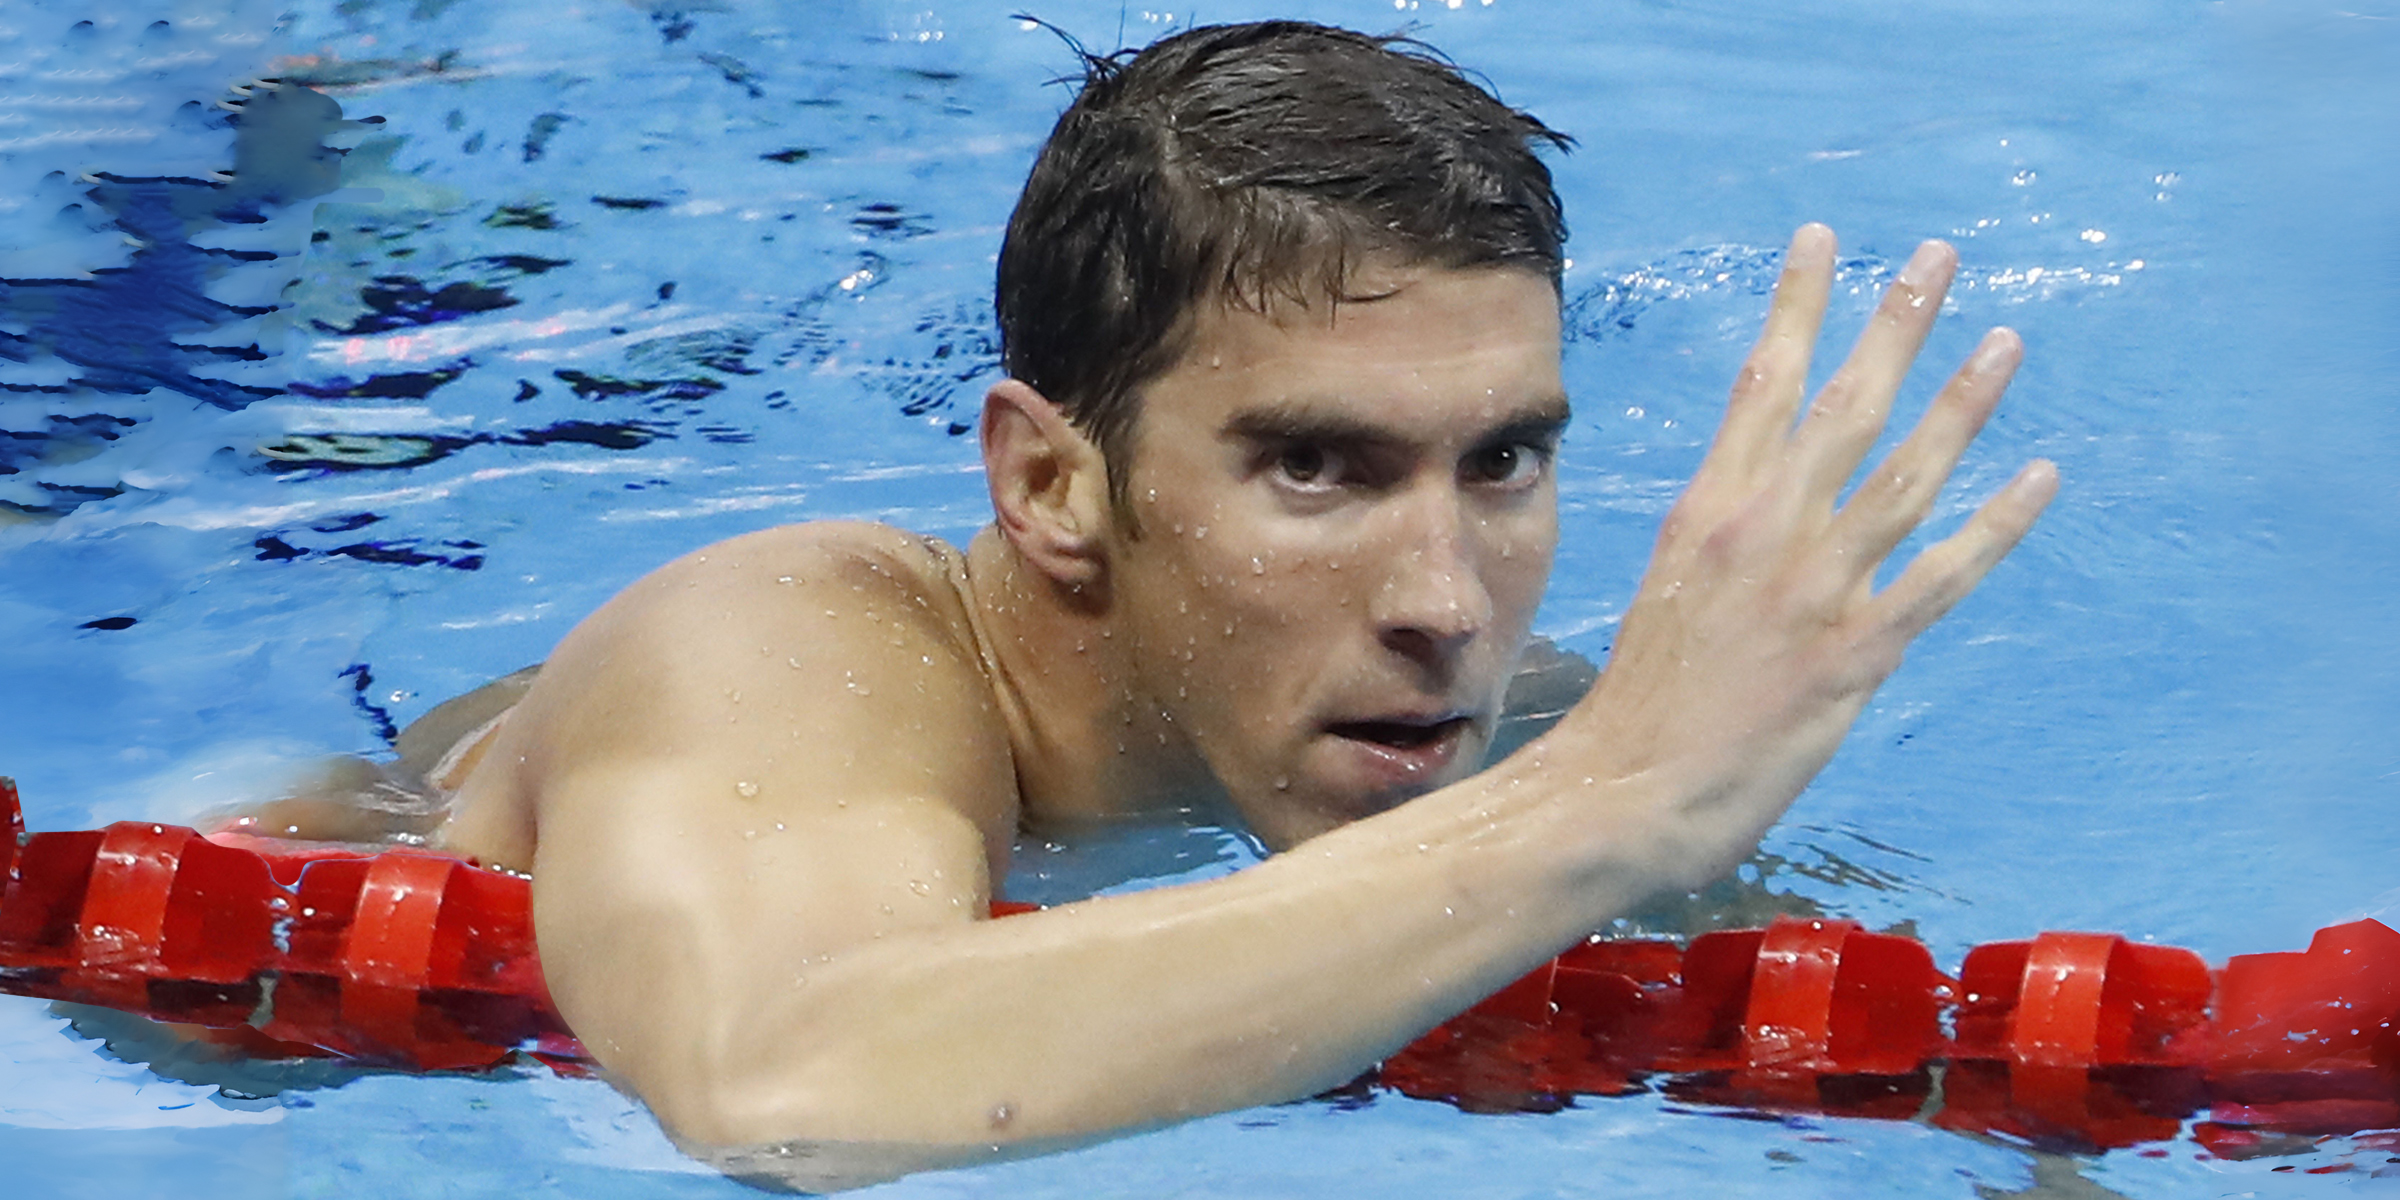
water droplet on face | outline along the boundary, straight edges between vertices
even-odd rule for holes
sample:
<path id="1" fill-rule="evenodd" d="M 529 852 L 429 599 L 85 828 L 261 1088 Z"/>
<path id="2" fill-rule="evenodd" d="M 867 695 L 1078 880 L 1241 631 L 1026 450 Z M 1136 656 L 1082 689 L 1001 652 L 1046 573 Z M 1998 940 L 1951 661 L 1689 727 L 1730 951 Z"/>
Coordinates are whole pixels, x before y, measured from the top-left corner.
<path id="1" fill-rule="evenodd" d="M 1288 790 L 1290 786 L 1290 780 L 1286 777 L 1277 777 L 1272 784 L 1276 791 L 1284 791 Z"/>
<path id="2" fill-rule="evenodd" d="M 1252 575 L 1263 575 L 1265 571 L 1265 567 L 1261 558 L 1255 556 L 1251 557 Z"/>
<path id="3" fill-rule="evenodd" d="M 784 575 L 778 577 L 776 582 L 781 585 L 793 585 L 795 582 L 795 577 L 788 575 Z"/>
<path id="4" fill-rule="evenodd" d="M 929 896 L 931 889 L 925 881 L 919 880 L 911 880 L 908 885 L 912 893 L 921 896 Z"/>
<path id="5" fill-rule="evenodd" d="M 760 792 L 760 787 L 756 782 L 744 780 L 736 782 L 734 786 L 738 795 L 745 799 L 757 798 Z"/>

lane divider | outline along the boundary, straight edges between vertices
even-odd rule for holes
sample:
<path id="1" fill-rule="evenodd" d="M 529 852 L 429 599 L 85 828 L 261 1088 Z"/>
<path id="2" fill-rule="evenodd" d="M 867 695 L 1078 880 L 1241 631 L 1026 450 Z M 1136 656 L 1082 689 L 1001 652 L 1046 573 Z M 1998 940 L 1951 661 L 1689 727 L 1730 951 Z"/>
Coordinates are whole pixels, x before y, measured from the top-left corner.
<path id="1" fill-rule="evenodd" d="M 1585 1094 L 1614 1095 L 1655 1085 L 1680 1098 L 1752 1109 L 1908 1119 L 2069 1147 L 2103 1149 L 2174 1139 L 2195 1113 L 2194 1137 L 2220 1156 L 2281 1152 L 2295 1139 L 2400 1129 L 2400 933 L 2371 919 L 2320 929 L 2306 951 L 2236 956 L 2215 972 L 2189 950 L 2132 943 L 2115 934 L 2059 932 L 1974 947 L 1950 979 L 1921 943 L 1842 920 L 1778 918 L 1766 928 L 1708 933 L 1689 942 L 1596 939 L 1575 946 L 1385 1060 L 1379 1082 L 1400 1093 L 1480 1111 L 1554 1110 Z M 535 950 L 530 880 L 424 850 L 359 850 L 129 821 L 98 830 L 25 834 L 15 783 L 0 777 L 0 992 L 102 1005 L 189 1027 L 195 1036 L 264 1056 L 332 1056 L 404 1070 L 482 1070 L 524 1054 L 566 1074 L 589 1073 L 593 1063 L 554 1011 Z M 994 917 L 1034 907 L 994 900 Z"/>

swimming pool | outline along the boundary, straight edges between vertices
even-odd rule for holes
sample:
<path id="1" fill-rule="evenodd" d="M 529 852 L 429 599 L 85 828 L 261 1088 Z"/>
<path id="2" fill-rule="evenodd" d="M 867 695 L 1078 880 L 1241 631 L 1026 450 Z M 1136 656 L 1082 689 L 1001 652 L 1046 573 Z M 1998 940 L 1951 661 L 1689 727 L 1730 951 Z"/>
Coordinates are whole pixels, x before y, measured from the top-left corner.
<path id="1" fill-rule="evenodd" d="M 12 6 L 0 66 L 6 278 L 32 281 L 125 264 L 265 315 L 187 305 L 181 327 L 128 332 L 92 313 L 57 316 L 58 288 L 10 287 L 6 490 L 29 519 L 0 531 L 0 677 L 12 698 L 0 750 L 38 829 L 195 814 L 308 754 L 375 749 L 386 724 L 531 660 L 616 587 L 681 550 L 769 521 L 866 515 L 959 539 L 983 520 L 966 420 L 990 371 L 987 282 L 999 227 L 1071 62 L 995 4 L 308 4 L 213 3 L 130 5 L 111 27 L 64 3 Z M 1363 0 L 1202 8 L 1206 21 L 1281 13 L 1423 34 L 1585 145 L 1558 168 L 1574 227 L 1565 551 L 1539 629 L 1596 657 L 1753 329 L 1781 239 L 1805 218 L 1833 223 L 1852 258 L 1838 314 L 1855 326 L 1878 278 L 1923 235 L 1960 243 L 1963 285 L 1929 355 L 1954 360 L 1986 324 L 2022 330 L 2030 361 L 1946 512 L 2035 452 L 2059 460 L 2068 488 L 2024 550 L 1919 649 L 1768 847 L 1770 883 L 1877 926 L 1909 921 L 1951 967 L 1969 944 L 2052 928 L 2105 928 L 2224 955 L 2297 946 L 2314 927 L 2400 903 L 2393 647 L 2395 386 L 2393 6 L 2283 12 L 2246 4 L 1673 5 Z M 0 1150 L 27 1195 L 742 1195 L 670 1151 L 645 1116 L 600 1085 L 545 1078 L 366 1078 L 245 1103 L 104 1056 L 37 1003 L 0 997 Z M 1972 1195 L 2027 1186 L 2027 1154 L 1905 1123 L 1739 1120 L 1640 1095 L 1543 1116 L 1477 1117 L 1388 1095 L 1360 1108 L 1313 1103 L 1233 1114 L 1065 1156 L 901 1181 L 889 1195 Z M 77 182 L 196 175 L 233 161 L 207 106 L 277 58 L 374 124 L 341 130 L 346 193 L 178 232 L 141 221 L 193 185 Z M 2388 1155 L 2337 1142 L 2297 1158 L 2200 1162 L 2188 1143 L 2063 1165 L 2122 1195 L 2163 1197 L 2369 1188 Z M 1085 2 L 1036 8 L 1095 47 L 1146 39 L 1196 14 Z M 1238 848 L 1203 840 L 1101 855 L 1219 870 Z M 1067 891 L 1107 877 L 1058 868 L 1040 885 Z M 260 360 L 176 347 L 276 345 Z"/>

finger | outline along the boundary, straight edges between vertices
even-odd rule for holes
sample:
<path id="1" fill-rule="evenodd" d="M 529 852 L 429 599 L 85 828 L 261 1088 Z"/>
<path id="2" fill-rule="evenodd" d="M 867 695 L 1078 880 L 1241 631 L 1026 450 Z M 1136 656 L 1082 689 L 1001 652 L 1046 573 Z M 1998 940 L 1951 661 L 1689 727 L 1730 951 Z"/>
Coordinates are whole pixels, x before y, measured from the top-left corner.
<path id="1" fill-rule="evenodd" d="M 2012 330 L 1994 329 L 1943 388 L 1905 442 L 1868 475 L 1837 516 L 1830 534 L 1843 559 L 1863 577 L 1868 577 L 1899 542 L 1924 520 L 1961 456 L 1994 411 L 2022 357 L 2022 343 Z"/>
<path id="2" fill-rule="evenodd" d="M 1924 551 L 1875 601 L 1877 624 L 1904 644 L 1946 613 L 1981 581 L 1988 571 L 2018 544 L 2057 491 L 2058 477 L 2054 463 L 2038 459 L 2024 467 L 2010 483 L 1986 502 L 1959 532 Z"/>
<path id="3" fill-rule="evenodd" d="M 1882 433 L 1892 401 L 1934 321 L 1957 264 L 1956 252 L 1944 242 L 1930 241 L 1922 245 L 1887 291 L 1845 362 L 1823 388 L 1797 434 L 1793 460 L 1802 477 L 1803 495 L 1828 507 Z"/>
<path id="4" fill-rule="evenodd" d="M 1825 312 L 1837 245 L 1831 229 L 1813 222 L 1797 231 L 1791 241 L 1760 338 L 1745 361 L 1704 471 L 1714 468 L 1744 477 L 1779 461 L 1804 391 L 1811 357 Z"/>

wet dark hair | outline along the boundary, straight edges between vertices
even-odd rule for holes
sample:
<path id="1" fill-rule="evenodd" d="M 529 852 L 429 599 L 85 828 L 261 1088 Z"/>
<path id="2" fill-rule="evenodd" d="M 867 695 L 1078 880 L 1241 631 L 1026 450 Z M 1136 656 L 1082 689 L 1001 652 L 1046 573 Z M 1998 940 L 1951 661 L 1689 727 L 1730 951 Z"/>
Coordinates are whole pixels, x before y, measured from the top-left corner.
<path id="1" fill-rule="evenodd" d="M 1559 281 L 1565 231 L 1562 209 L 1536 147 L 1569 148 L 1572 140 L 1497 99 L 1425 44 L 1290 20 L 1189 29 L 1136 52 L 1089 56 L 1080 92 L 1047 139 L 1009 223 L 998 264 L 996 305 L 1006 370 L 1056 403 L 1099 446 L 1108 465 L 1111 497 L 1122 513 L 1141 388 L 1180 359 L 1200 304 L 1221 301 L 1264 312 L 1275 301 L 1341 303 L 1352 266 L 1368 255 L 1391 255 L 1412 266 L 1518 268 Z"/>

